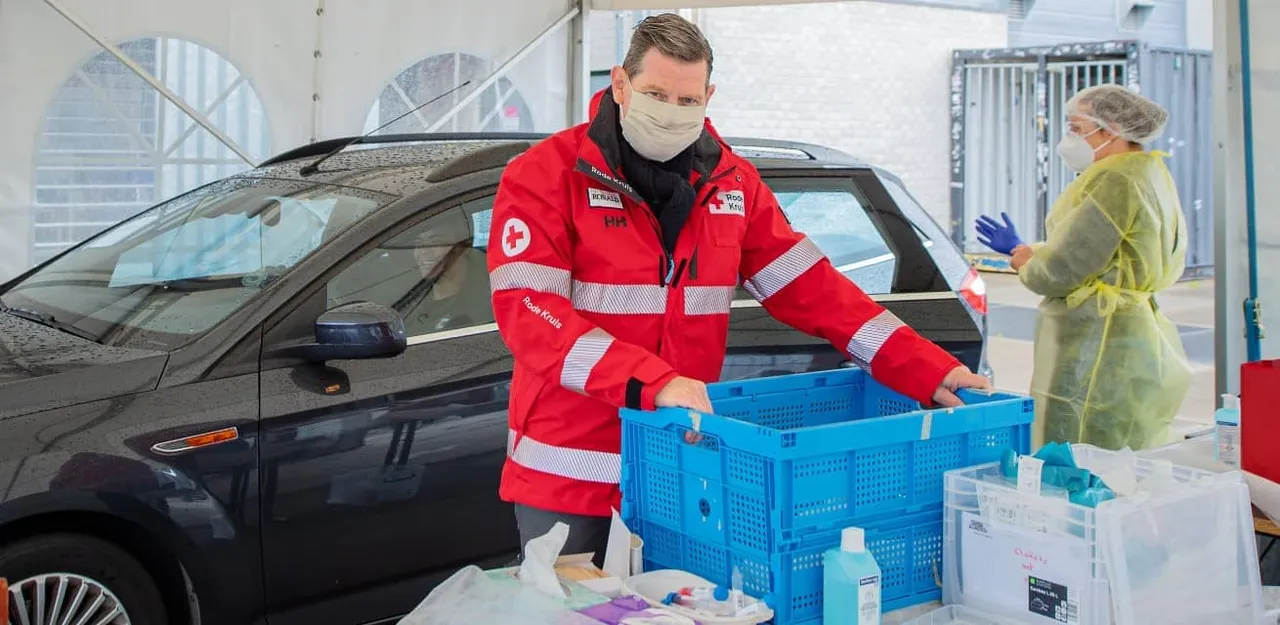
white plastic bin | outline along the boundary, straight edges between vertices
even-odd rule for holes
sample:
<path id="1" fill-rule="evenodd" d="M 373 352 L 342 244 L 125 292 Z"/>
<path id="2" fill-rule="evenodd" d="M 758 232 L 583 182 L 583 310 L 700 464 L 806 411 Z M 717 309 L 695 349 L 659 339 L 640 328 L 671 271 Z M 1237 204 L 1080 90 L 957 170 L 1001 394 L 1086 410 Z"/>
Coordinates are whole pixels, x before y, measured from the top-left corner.
<path id="1" fill-rule="evenodd" d="M 1102 625 L 1203 625 L 1254 625 L 1262 620 L 1263 607 L 1248 492 L 1240 472 L 1218 474 L 1140 458 L 1131 452 L 1112 452 L 1085 445 L 1072 446 L 1077 464 L 1102 477 L 1117 493 L 1138 493 L 1104 502 L 1095 509 L 1068 503 L 1066 493 L 1044 486 L 1039 493 L 1020 493 L 994 463 L 947 473 L 945 482 L 944 603 L 963 605 L 1031 624 Z"/>

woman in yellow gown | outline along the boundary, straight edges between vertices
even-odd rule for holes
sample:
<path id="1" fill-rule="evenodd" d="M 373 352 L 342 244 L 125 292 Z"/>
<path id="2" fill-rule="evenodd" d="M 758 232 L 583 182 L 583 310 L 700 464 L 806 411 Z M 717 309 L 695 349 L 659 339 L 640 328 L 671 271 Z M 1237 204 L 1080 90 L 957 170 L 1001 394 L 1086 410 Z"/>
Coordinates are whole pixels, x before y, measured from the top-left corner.
<path id="1" fill-rule="evenodd" d="M 1057 149 L 1066 164 L 1080 174 L 1054 203 L 1045 221 L 1046 241 L 1030 245 L 1022 244 L 1006 215 L 1003 224 L 985 216 L 977 224 L 979 240 L 995 250 L 1012 256 L 1011 263 L 1025 287 L 1044 297 L 1038 313 L 1032 395 L 1036 402 L 1035 447 L 1047 442 L 1083 442 L 1109 449 L 1141 449 L 1167 443 L 1169 426 L 1180 407 L 1190 383 L 1191 371 L 1176 327 L 1160 311 L 1153 296 L 1176 283 L 1185 269 L 1187 228 L 1175 185 L 1161 154 L 1142 147 L 1161 134 L 1169 114 L 1153 101 L 1117 85 L 1103 85 L 1079 91 L 1067 104 L 1069 130 Z"/>

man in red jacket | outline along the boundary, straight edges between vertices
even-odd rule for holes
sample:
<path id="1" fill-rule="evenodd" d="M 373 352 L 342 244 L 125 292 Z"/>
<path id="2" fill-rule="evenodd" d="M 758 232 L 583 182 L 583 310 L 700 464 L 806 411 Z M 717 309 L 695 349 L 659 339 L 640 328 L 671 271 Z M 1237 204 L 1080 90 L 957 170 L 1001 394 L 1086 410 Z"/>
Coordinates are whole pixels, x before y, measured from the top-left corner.
<path id="1" fill-rule="evenodd" d="M 697 27 L 674 13 L 649 17 L 637 26 L 623 66 L 612 69 L 612 86 L 593 100 L 591 121 L 551 136 L 508 164 L 496 197 L 487 258 L 498 330 L 516 358 L 510 401 L 508 454 L 500 489 L 501 498 L 514 503 L 522 544 L 564 521 L 571 529 L 564 553 L 594 551 L 600 561 L 612 511 L 620 506 L 620 408 L 682 407 L 711 413 L 705 382 L 717 381 L 725 356 L 730 309 L 739 282 L 776 318 L 806 333 L 825 338 L 885 385 L 926 404 L 959 405 L 955 389 L 986 387 L 987 380 L 970 372 L 948 353 L 919 336 L 838 272 L 809 239 L 793 230 L 753 165 L 727 148 L 705 117 L 705 107 L 715 88 L 709 83 L 713 51 Z"/>

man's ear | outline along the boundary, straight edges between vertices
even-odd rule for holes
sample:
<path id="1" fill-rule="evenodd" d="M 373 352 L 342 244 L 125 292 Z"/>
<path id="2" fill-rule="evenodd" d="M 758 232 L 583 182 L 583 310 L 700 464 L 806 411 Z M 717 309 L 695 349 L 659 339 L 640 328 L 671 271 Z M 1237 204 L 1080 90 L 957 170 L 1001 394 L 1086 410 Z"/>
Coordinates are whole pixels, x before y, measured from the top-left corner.
<path id="1" fill-rule="evenodd" d="M 714 84 L 708 86 L 706 98 L 704 104 L 709 104 L 709 103 L 715 92 L 716 88 Z"/>
<path id="2" fill-rule="evenodd" d="M 620 66 L 614 66 L 611 71 L 610 75 L 611 79 L 611 90 L 614 101 L 620 106 L 623 111 L 626 111 L 629 106 L 629 95 L 627 87 L 628 80 L 625 69 Z"/>

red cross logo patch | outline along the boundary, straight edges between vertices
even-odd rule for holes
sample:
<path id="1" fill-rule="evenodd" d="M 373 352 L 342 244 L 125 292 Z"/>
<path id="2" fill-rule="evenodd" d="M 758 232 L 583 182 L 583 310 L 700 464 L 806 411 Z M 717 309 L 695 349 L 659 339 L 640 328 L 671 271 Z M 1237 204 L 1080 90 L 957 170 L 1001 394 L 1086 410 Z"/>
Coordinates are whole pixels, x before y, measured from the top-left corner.
<path id="1" fill-rule="evenodd" d="M 502 229 L 501 245 L 506 256 L 513 257 L 523 253 L 530 245 L 530 232 L 526 223 L 518 218 L 510 218 L 505 223 Z"/>

